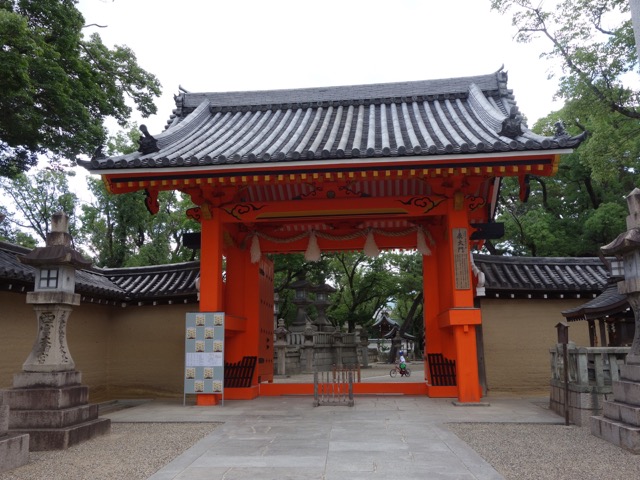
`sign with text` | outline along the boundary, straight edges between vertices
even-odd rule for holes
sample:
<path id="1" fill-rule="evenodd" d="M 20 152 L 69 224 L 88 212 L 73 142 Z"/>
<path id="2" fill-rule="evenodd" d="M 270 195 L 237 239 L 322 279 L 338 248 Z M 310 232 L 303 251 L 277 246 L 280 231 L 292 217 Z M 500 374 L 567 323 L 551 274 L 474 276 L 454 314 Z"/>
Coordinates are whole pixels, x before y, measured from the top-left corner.
<path id="1" fill-rule="evenodd" d="M 452 231 L 452 235 L 454 262 L 455 288 L 461 290 L 470 288 L 470 257 L 468 240 L 466 228 L 454 228 Z"/>
<path id="2" fill-rule="evenodd" d="M 225 314 L 221 312 L 191 312 L 186 314 L 185 339 L 185 357 L 184 394 L 200 394 L 223 393 L 224 383 L 224 326 Z"/>

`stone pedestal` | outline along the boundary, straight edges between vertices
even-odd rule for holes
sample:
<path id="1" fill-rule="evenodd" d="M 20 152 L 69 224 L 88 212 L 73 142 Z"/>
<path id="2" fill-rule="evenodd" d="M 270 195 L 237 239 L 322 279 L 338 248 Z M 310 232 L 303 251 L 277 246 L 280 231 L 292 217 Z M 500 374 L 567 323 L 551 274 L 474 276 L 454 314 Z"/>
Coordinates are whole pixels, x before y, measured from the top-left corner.
<path id="1" fill-rule="evenodd" d="M 614 400 L 604 402 L 603 409 L 603 415 L 591 417 L 591 433 L 633 453 L 640 454 L 640 364 L 628 364 L 621 367 L 620 380 L 613 382 L 613 392 Z"/>
<path id="2" fill-rule="evenodd" d="M 66 327 L 73 307 L 80 304 L 80 295 L 75 292 L 75 269 L 90 267 L 91 263 L 71 247 L 71 237 L 68 232 L 68 216 L 62 211 L 52 216 L 51 230 L 47 235 L 46 246 L 36 248 L 18 259 L 23 263 L 35 267 L 34 291 L 27 294 L 27 303 L 33 305 L 38 323 L 38 333 L 31 352 L 23 365 L 23 371 L 15 375 L 12 389 L 0 391 L 0 404 L 9 406 L 8 427 L 10 433 L 29 436 L 29 447 L 31 451 L 64 449 L 98 435 L 110 433 L 110 419 L 98 419 L 98 406 L 88 404 L 88 387 L 81 385 L 81 373 L 76 370 L 67 343 Z"/>
<path id="3" fill-rule="evenodd" d="M 30 451 L 53 450 L 61 450 L 99 435 L 110 433 L 110 419 L 98 419 L 98 406 L 88 404 L 88 387 L 80 384 L 81 374 L 75 370 L 66 372 L 22 372 L 14 376 L 14 388 L 1 391 L 2 403 L 10 408 L 8 418 L 8 428 L 10 433 L 16 435 L 28 434 Z"/>
<path id="4" fill-rule="evenodd" d="M 9 405 L 0 405 L 0 473 L 19 467 L 27 463 L 29 459 L 29 435 L 25 434 L 8 433 L 9 419 Z"/>
<path id="5" fill-rule="evenodd" d="M 626 365 L 620 368 L 620 380 L 613 382 L 614 401 L 605 403 L 603 407 L 603 415 L 591 418 L 591 433 L 636 454 L 640 454 L 640 271 L 638 267 L 640 263 L 640 189 L 635 188 L 627 198 L 629 213 L 626 219 L 627 230 L 608 245 L 601 247 L 601 252 L 605 255 L 615 255 L 623 260 L 624 270 L 624 279 L 617 284 L 619 293 L 626 295 L 635 317 L 635 336 L 626 360 Z"/>
<path id="6" fill-rule="evenodd" d="M 589 426 L 592 416 L 602 414 L 604 402 L 613 400 L 613 395 L 611 386 L 600 387 L 587 385 L 580 385 L 569 382 L 569 407 L 568 411 L 569 415 L 569 422 L 578 426 Z M 551 379 L 550 388 L 550 409 L 560 416 L 565 416 L 565 391 L 564 382 Z"/>

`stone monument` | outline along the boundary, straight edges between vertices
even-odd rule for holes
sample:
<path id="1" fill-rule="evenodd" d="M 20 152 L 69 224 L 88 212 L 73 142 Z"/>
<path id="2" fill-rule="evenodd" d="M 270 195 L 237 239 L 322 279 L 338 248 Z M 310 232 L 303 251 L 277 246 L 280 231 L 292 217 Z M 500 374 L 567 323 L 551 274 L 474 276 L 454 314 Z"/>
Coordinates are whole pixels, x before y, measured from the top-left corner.
<path id="1" fill-rule="evenodd" d="M 66 327 L 72 308 L 80 303 L 80 295 L 75 293 L 75 269 L 88 267 L 91 263 L 71 247 L 71 237 L 68 232 L 68 216 L 61 211 L 52 217 L 52 228 L 46 239 L 46 246 L 36 248 L 19 259 L 23 263 L 32 266 L 36 269 L 34 291 L 27 294 L 27 303 L 32 304 L 36 314 L 38 325 L 37 337 L 31 352 L 23 365 L 23 372 L 14 375 L 13 388 L 2 391 L 2 403 L 9 406 L 9 432 L 16 434 L 29 434 L 30 451 L 64 449 L 98 435 L 110 433 L 110 419 L 98 419 L 98 406 L 88 404 L 88 387 L 81 385 L 81 374 L 76 368 L 67 345 Z"/>
<path id="2" fill-rule="evenodd" d="M 620 380 L 613 380 L 613 390 L 614 400 L 603 402 L 603 415 L 591 417 L 591 430 L 592 434 L 639 455 L 640 453 L 640 189 L 635 188 L 627 198 L 629 213 L 626 223 L 627 231 L 619 236 L 611 243 L 600 248 L 604 255 L 614 255 L 623 260 L 624 268 L 624 279 L 618 283 L 618 291 L 626 296 L 633 310 L 635 318 L 635 335 L 630 351 L 627 355 L 626 364 L 620 368 Z"/>

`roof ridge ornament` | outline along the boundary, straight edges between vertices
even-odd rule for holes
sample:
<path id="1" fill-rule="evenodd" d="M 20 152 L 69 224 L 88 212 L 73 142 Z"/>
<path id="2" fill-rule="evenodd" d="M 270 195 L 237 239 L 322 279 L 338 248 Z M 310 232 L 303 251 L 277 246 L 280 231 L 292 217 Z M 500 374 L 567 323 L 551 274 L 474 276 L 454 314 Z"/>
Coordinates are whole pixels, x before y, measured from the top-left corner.
<path id="1" fill-rule="evenodd" d="M 523 135 L 522 123 L 523 117 L 519 114 L 517 106 L 512 106 L 510 110 L 509 116 L 502 121 L 502 127 L 498 134 L 498 135 L 503 136 L 514 139 L 522 135 Z"/>
<path id="2" fill-rule="evenodd" d="M 138 151 L 144 155 L 156 152 L 160 150 L 157 145 L 157 141 L 149 132 L 145 124 L 140 125 L 139 129 L 142 133 L 144 135 L 140 137 L 139 142 L 139 146 Z"/>

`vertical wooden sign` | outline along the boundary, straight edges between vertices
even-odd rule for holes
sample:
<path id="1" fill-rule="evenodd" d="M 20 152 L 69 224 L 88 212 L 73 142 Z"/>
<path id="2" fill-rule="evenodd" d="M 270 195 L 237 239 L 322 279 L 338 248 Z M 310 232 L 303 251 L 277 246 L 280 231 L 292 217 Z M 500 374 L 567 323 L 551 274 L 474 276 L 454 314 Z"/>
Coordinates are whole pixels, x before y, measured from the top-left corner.
<path id="1" fill-rule="evenodd" d="M 470 262 L 467 232 L 467 228 L 454 228 L 452 231 L 452 235 L 454 263 L 455 288 L 460 290 L 469 289 L 471 284 L 470 279 Z"/>

